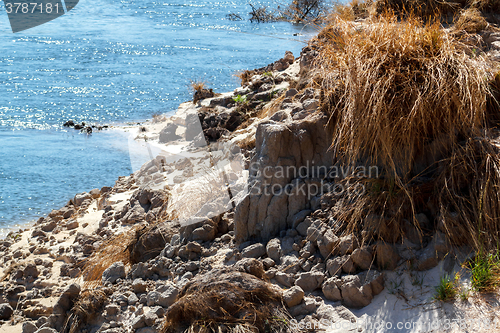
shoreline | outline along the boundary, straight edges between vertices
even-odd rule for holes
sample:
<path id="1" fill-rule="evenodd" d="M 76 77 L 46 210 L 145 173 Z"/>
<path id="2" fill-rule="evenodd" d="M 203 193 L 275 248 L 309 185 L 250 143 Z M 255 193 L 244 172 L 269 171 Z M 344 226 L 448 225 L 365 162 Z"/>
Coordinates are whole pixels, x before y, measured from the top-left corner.
<path id="1" fill-rule="evenodd" d="M 0 306 L 0 332 L 25 333 L 47 328 L 46 333 L 60 332 L 71 325 L 77 332 L 136 333 L 156 333 L 187 289 L 200 281 L 211 283 L 239 278 L 261 281 L 282 300 L 277 306 L 302 326 L 329 322 L 325 332 L 344 332 L 345 325 L 374 323 L 378 327 L 381 323 L 394 325 L 411 323 L 413 329 L 428 332 L 442 329 L 448 320 L 463 319 L 473 326 L 472 317 L 488 316 L 488 326 L 474 331 L 487 332 L 499 325 L 492 303 L 471 296 L 471 302 L 439 303 L 433 299 L 435 288 L 443 274 L 462 273 L 458 283 L 467 289 L 471 280 L 460 265 L 470 254 L 466 248 L 450 248 L 439 230 L 424 244 L 413 243 L 364 245 L 353 235 L 338 237 L 327 232 L 330 220 L 324 207 L 331 203 L 327 195 L 306 200 L 276 196 L 266 202 L 252 201 L 248 189 L 252 162 L 284 164 L 301 163 L 301 156 L 325 157 L 328 147 L 322 130 L 328 118 L 319 112 L 318 91 L 308 88 L 300 90 L 290 87 L 299 85 L 308 54 L 304 51 L 298 58 L 288 55 L 251 76 L 248 83 L 230 92 L 205 98 L 198 103 L 183 102 L 171 116 L 116 128 L 128 135 L 128 146 L 137 166 L 129 176 L 120 176 L 114 185 L 76 194 L 66 206 L 51 212 L 24 231 L 0 242 Z M 249 103 L 255 103 L 260 111 L 241 115 Z M 387 260 L 393 267 L 380 262 L 379 248 L 386 249 Z M 423 266 L 419 270 L 408 266 L 410 259 Z M 295 186 L 310 180 L 283 180 Z M 79 313 L 75 304 L 84 307 L 86 313 Z M 296 149 L 291 153 L 282 151 L 281 147 Z M 258 213 L 266 223 L 255 222 Z M 279 221 L 281 229 L 269 229 Z M 446 332 L 458 332 L 460 327 L 453 327 Z M 433 322 L 439 323 L 438 327 L 428 325 Z M 242 101 L 241 95 L 252 97 Z"/>

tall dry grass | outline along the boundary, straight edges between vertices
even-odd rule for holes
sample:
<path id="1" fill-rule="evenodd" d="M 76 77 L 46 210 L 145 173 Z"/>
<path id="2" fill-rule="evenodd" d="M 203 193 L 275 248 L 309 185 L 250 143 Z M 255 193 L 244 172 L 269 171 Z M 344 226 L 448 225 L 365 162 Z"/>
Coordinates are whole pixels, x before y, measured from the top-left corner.
<path id="1" fill-rule="evenodd" d="M 386 15 L 373 23 L 355 27 L 352 22 L 337 19 L 319 34 L 318 41 L 320 51 L 314 67 L 321 71 L 322 81 L 319 85 L 323 92 L 323 105 L 330 114 L 334 130 L 334 140 L 332 147 L 338 157 L 351 165 L 367 159 L 372 163 L 382 166 L 388 174 L 403 181 L 411 178 L 416 171 L 426 167 L 426 159 L 430 148 L 436 157 L 448 150 L 454 142 L 480 132 L 485 123 L 487 99 L 490 93 L 487 79 L 490 75 L 484 65 L 485 59 L 475 55 L 471 48 L 455 39 L 443 30 L 438 23 L 424 24 L 416 17 L 400 22 L 395 15 Z"/>
<path id="2" fill-rule="evenodd" d="M 381 179 L 344 180 L 345 183 L 352 181 L 351 186 L 361 183 L 367 191 L 360 193 L 347 191 L 331 210 L 342 222 L 342 233 L 358 233 L 365 243 L 377 239 L 394 242 L 402 239 L 409 228 L 405 218 L 422 234 L 422 229 L 415 216 L 420 210 L 433 211 L 440 227 L 454 244 L 468 243 L 477 248 L 494 247 L 500 238 L 498 223 L 500 216 L 500 157 L 498 149 L 489 136 L 488 128 L 498 123 L 500 113 L 495 91 L 498 85 L 491 70 L 493 66 L 470 45 L 466 44 L 452 31 L 443 29 L 438 19 L 424 21 L 417 15 L 408 15 L 403 19 L 387 12 L 362 23 L 356 23 L 337 15 L 318 35 L 313 43 L 319 53 L 313 68 L 319 73 L 314 82 L 321 90 L 323 110 L 329 114 L 334 139 L 331 146 L 338 163 L 350 165 L 378 165 L 381 171 Z"/>
<path id="3" fill-rule="evenodd" d="M 437 195 L 440 209 L 439 222 L 451 241 L 457 245 L 470 244 L 479 249 L 490 249 L 497 248 L 500 237 L 500 147 L 498 141 L 487 137 L 475 137 L 468 139 L 453 152 L 450 157 L 440 162 L 442 167 L 436 182 Z"/>
<path id="4" fill-rule="evenodd" d="M 123 262 L 126 266 L 131 264 L 131 246 L 136 240 L 136 231 L 139 229 L 136 227 L 112 237 L 97 250 L 85 261 L 82 271 L 82 275 L 84 282 L 84 287 L 88 289 L 94 289 L 101 286 L 102 273 L 114 263 L 119 261 Z"/>

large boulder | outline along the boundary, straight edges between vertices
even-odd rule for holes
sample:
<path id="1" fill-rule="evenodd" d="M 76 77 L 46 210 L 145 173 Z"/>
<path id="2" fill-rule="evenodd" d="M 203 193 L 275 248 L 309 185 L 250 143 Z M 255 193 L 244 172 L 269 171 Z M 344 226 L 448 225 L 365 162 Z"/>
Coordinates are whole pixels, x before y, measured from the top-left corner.
<path id="1" fill-rule="evenodd" d="M 329 149 L 331 141 L 331 135 L 327 128 L 328 116 L 321 113 L 315 113 L 306 118 L 286 124 L 276 122 L 269 120 L 259 124 L 256 134 L 256 154 L 249 169 L 249 186 L 252 190 L 238 202 L 235 211 L 235 237 L 237 241 L 242 241 L 252 238 L 266 240 L 270 239 L 284 229 L 294 227 L 293 223 L 297 213 L 304 210 L 310 209 L 310 197 L 317 194 L 310 191 L 321 191 L 321 184 L 313 179 L 313 175 L 309 169 L 313 166 L 317 169 L 323 165 L 323 168 L 331 166 L 333 161 L 333 153 Z M 299 174 L 300 170 L 308 176 L 301 180 Z M 329 248 L 325 247 L 323 253 L 327 252 Z"/>

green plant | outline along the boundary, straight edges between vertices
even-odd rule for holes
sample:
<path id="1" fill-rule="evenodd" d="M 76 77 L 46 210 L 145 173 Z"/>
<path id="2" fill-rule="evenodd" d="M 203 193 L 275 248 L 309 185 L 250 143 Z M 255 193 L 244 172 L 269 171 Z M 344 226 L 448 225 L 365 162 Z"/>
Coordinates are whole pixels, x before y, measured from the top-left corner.
<path id="1" fill-rule="evenodd" d="M 472 277 L 471 279 L 472 287 L 476 290 L 481 292 L 484 291 L 491 291 L 497 288 L 500 284 L 500 280 L 499 276 L 500 270 L 500 263 L 499 252 L 494 253 L 496 254 L 479 252 L 479 253 L 474 259 L 471 263 L 471 273 Z"/>
<path id="2" fill-rule="evenodd" d="M 238 95 L 233 97 L 232 96 L 232 100 L 236 103 L 240 105 L 244 105 L 248 104 L 247 96 L 245 95 Z"/>
<path id="3" fill-rule="evenodd" d="M 451 300 L 455 297 L 457 292 L 456 287 L 456 279 L 452 279 L 449 275 L 444 275 L 440 280 L 439 285 L 435 287 L 435 292 L 434 299 L 442 301 L 447 301 Z"/>

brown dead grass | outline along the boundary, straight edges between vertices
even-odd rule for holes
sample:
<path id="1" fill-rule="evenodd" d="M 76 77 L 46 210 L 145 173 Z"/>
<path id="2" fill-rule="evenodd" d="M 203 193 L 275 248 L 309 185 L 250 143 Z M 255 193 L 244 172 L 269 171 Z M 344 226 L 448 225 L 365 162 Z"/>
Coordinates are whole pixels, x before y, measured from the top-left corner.
<path id="1" fill-rule="evenodd" d="M 288 320 L 290 318 L 281 302 L 281 296 L 270 284 L 260 280 L 251 275 L 237 272 L 210 272 L 208 277 L 204 276 L 189 283 L 182 289 L 176 302 L 167 310 L 164 323 L 159 332 L 163 333 L 186 332 L 232 332 L 236 333 L 251 332 L 289 332 Z"/>
<path id="2" fill-rule="evenodd" d="M 488 23 L 481 13 L 477 8 L 468 8 L 460 13 L 460 14 L 455 21 L 453 27 L 455 30 L 464 31 L 468 33 L 478 33 L 487 28 L 488 27 Z"/>
<path id="3" fill-rule="evenodd" d="M 191 80 L 190 82 L 190 86 L 193 92 L 200 91 L 207 88 L 207 86 L 206 82 L 202 81 L 195 81 Z"/>
<path id="4" fill-rule="evenodd" d="M 439 154 L 459 138 L 473 135 L 484 128 L 487 98 L 490 94 L 487 79 L 490 75 L 481 63 L 485 61 L 482 57 L 471 58 L 472 49 L 456 40 L 442 29 L 438 23 L 424 25 L 419 19 L 413 18 L 400 23 L 395 16 L 387 15 L 375 23 L 356 30 L 349 22 L 338 19 L 320 34 L 320 54 L 315 65 L 322 73 L 323 80 L 320 87 L 323 91 L 325 109 L 330 113 L 334 131 L 334 141 L 332 146 L 337 156 L 349 164 L 354 164 L 358 161 L 370 159 L 371 163 L 382 166 L 393 177 L 407 180 L 415 170 L 415 164 L 427 153 L 427 149 L 436 139 L 441 142 Z"/>
<path id="5" fill-rule="evenodd" d="M 107 296 L 106 292 L 100 289 L 89 289 L 82 292 L 71 310 L 71 313 L 66 322 L 64 331 L 69 327 L 69 333 L 75 333 L 79 332 L 81 325 L 89 323 L 93 319 L 97 316 L 102 309 L 104 303 L 108 295 Z"/>
<path id="6" fill-rule="evenodd" d="M 357 26 L 338 17 L 317 36 L 316 44 L 320 53 L 314 65 L 322 77 L 316 83 L 322 91 L 323 110 L 329 114 L 333 132 L 332 148 L 339 162 L 345 165 L 378 165 L 381 171 L 381 179 L 343 179 L 344 186 L 362 185 L 365 192 L 347 191 L 332 209 L 336 218 L 344 222 L 341 231 L 346 234 L 357 233 L 365 242 L 380 239 L 393 243 L 403 238 L 406 231 L 403 219 L 408 219 L 421 234 L 421 228 L 414 215 L 423 210 L 433 210 L 442 230 L 454 244 L 470 244 L 477 248 L 493 248 L 500 238 L 498 223 L 500 216 L 500 157 L 496 144 L 486 133 L 489 126 L 497 123 L 500 114 L 495 92 L 497 85 L 486 59 L 441 27 L 439 23 L 425 23 L 417 17 L 411 16 L 402 21 L 394 15 L 385 13 L 372 21 L 369 25 Z"/>
<path id="7" fill-rule="evenodd" d="M 244 70 L 235 73 L 234 76 L 240 79 L 241 83 L 241 86 L 243 86 L 250 81 L 251 77 L 256 74 L 253 72 L 255 71 L 248 70 Z"/>
<path id="8" fill-rule="evenodd" d="M 136 241 L 136 228 L 132 228 L 130 231 L 124 232 L 113 237 L 106 242 L 88 258 L 84 264 L 82 271 L 82 275 L 84 282 L 84 287 L 90 289 L 101 286 L 102 273 L 114 263 L 119 261 L 123 262 L 126 266 L 131 264 L 130 251 L 130 244 Z"/>
<path id="9" fill-rule="evenodd" d="M 488 249 L 497 248 L 500 237 L 500 154 L 499 141 L 486 137 L 470 138 L 456 149 L 450 157 L 440 162 L 442 166 L 436 184 L 436 189 L 440 191 L 438 193 L 440 212 L 439 221 L 449 237 L 456 245 L 471 244 L 477 249 Z"/>
<path id="10" fill-rule="evenodd" d="M 407 15 L 409 13 L 425 18 L 430 18 L 439 17 L 445 20 L 447 16 L 451 17 L 456 14 L 462 9 L 467 7 L 469 4 L 469 0 L 380 0 L 375 3 L 377 13 L 380 14 L 388 12 L 393 12 L 399 14 Z"/>

